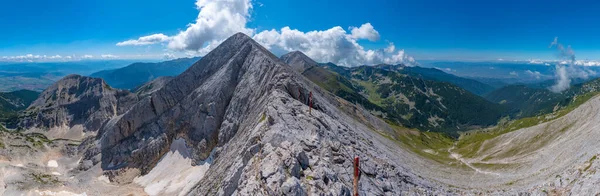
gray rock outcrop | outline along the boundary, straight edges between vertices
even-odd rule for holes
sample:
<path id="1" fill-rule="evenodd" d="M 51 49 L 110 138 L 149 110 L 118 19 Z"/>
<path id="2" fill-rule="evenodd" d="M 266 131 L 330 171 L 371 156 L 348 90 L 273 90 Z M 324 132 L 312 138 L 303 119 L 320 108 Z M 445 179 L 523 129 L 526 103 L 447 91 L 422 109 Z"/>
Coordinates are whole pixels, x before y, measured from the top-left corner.
<path id="1" fill-rule="evenodd" d="M 281 60 L 289 65 L 295 70 L 301 73 L 305 70 L 313 66 L 317 66 L 319 64 L 318 63 L 307 56 L 303 53 L 299 51 L 295 51 L 286 54 L 280 57 Z"/>
<path id="2" fill-rule="evenodd" d="M 127 91 L 114 89 L 109 86 L 101 79 L 94 78 L 77 75 L 69 75 L 60 80 L 40 94 L 40 95 L 27 109 L 22 115 L 20 121 L 19 126 L 26 128 L 41 128 L 45 129 L 63 126 L 72 127 L 76 125 L 82 125 L 85 131 L 97 132 L 105 122 L 111 118 L 127 111 L 131 105 L 137 102 L 137 97 Z"/>
<path id="3" fill-rule="evenodd" d="M 133 92 L 141 98 L 147 97 L 148 96 L 157 91 L 163 87 L 170 81 L 175 77 L 167 76 L 163 76 L 157 78 L 142 85 L 132 90 L 132 92 Z"/>

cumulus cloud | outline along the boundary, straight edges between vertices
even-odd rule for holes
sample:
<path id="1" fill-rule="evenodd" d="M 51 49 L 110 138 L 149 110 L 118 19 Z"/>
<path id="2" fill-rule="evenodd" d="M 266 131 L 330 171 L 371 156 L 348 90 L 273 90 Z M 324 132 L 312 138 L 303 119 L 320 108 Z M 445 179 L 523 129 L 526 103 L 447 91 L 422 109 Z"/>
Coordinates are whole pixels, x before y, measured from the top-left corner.
<path id="1" fill-rule="evenodd" d="M 279 30 L 269 30 L 263 31 L 255 35 L 254 39 L 270 50 L 287 52 L 299 50 L 303 52 L 315 60 L 321 62 L 331 62 L 346 66 L 356 66 L 366 64 L 377 64 L 384 63 L 388 64 L 403 63 L 411 65 L 415 63 L 415 59 L 405 54 L 404 50 L 400 50 L 396 52 L 390 49 L 396 49 L 392 42 L 386 49 L 372 50 L 367 50 L 357 43 L 357 37 L 351 33 L 346 32 L 343 28 L 337 26 L 326 30 L 303 32 L 289 27 L 285 27 Z"/>
<path id="2" fill-rule="evenodd" d="M 548 48 L 556 48 L 558 53 L 557 56 L 561 61 L 555 65 L 555 73 L 556 81 L 555 85 L 551 86 L 549 89 L 554 92 L 558 93 L 568 89 L 570 85 L 572 78 L 581 78 L 586 79 L 593 75 L 597 73 L 593 71 L 586 68 L 577 62 L 574 50 L 569 46 L 565 47 L 560 43 L 558 41 L 558 37 L 555 37 Z"/>
<path id="3" fill-rule="evenodd" d="M 352 38 L 357 39 L 367 39 L 370 41 L 376 41 L 380 39 L 380 35 L 379 34 L 370 23 L 366 23 L 358 27 L 350 27 L 351 34 Z"/>
<path id="4" fill-rule="evenodd" d="M 115 55 L 109 54 L 103 54 L 102 53 L 101 58 L 106 59 L 114 59 L 120 57 Z"/>
<path id="5" fill-rule="evenodd" d="M 163 54 L 165 59 L 175 59 L 176 58 L 174 54 L 170 53 L 165 53 Z"/>
<path id="6" fill-rule="evenodd" d="M 197 0 L 195 4 L 199 12 L 195 22 L 188 24 L 186 29 L 173 36 L 169 36 L 162 34 L 155 34 L 117 43 L 117 46 L 132 46 L 147 45 L 161 43 L 167 43 L 167 48 L 178 51 L 194 51 L 196 55 L 204 55 L 217 46 L 228 37 L 238 32 L 242 32 L 248 35 L 253 35 L 255 30 L 246 27 L 252 6 L 251 0 Z"/>
<path id="7" fill-rule="evenodd" d="M 551 86 L 549 89 L 554 92 L 558 93 L 563 91 L 569 88 L 570 86 L 571 80 L 566 70 L 566 66 L 558 65 L 556 67 L 556 74 L 555 72 L 557 79 L 555 85 Z"/>
<path id="8" fill-rule="evenodd" d="M 63 57 L 59 55 L 53 55 L 55 56 L 51 56 L 48 58 L 53 59 L 60 59 Z"/>
<path id="9" fill-rule="evenodd" d="M 251 0 L 197 0 L 196 5 L 199 12 L 195 22 L 188 25 L 186 29 L 173 36 L 169 36 L 162 34 L 157 34 L 141 37 L 137 39 L 117 43 L 118 46 L 135 46 L 160 43 L 165 43 L 169 52 L 184 52 L 190 56 L 202 56 L 214 49 L 228 37 L 238 32 L 242 32 L 252 37 L 276 54 L 298 50 L 320 62 L 331 62 L 342 65 L 351 66 L 366 64 L 377 64 L 382 63 L 393 64 L 398 63 L 415 64 L 414 58 L 407 56 L 403 50 L 397 50 L 394 44 L 390 42 L 386 48 L 371 50 L 366 49 L 357 42 L 361 40 L 376 41 L 380 39 L 380 33 L 369 23 L 363 24 L 359 27 L 349 27 L 349 32 L 338 26 L 325 30 L 317 30 L 304 32 L 288 27 L 284 27 L 278 30 L 274 29 L 263 31 L 257 34 L 256 29 L 246 27 L 253 6 Z"/>
<path id="10" fill-rule="evenodd" d="M 540 79 L 545 75 L 542 74 L 538 71 L 536 71 L 526 70 L 525 73 L 530 76 L 539 80 Z"/>
<path id="11" fill-rule="evenodd" d="M 82 59 L 91 59 L 95 57 L 92 55 L 84 55 L 83 54 Z"/>
<path id="12" fill-rule="evenodd" d="M 544 61 L 537 59 L 530 59 L 528 63 L 531 64 L 543 64 L 544 62 Z"/>
<path id="13" fill-rule="evenodd" d="M 390 42 L 388 46 L 389 47 L 387 47 L 383 50 L 387 53 L 393 53 L 395 50 L 395 46 L 393 42 Z"/>
<path id="14" fill-rule="evenodd" d="M 433 68 L 447 72 L 456 72 L 456 70 L 449 68 L 435 67 Z"/>
<path id="15" fill-rule="evenodd" d="M 3 55 L 2 60 L 8 61 L 25 62 L 44 61 L 54 61 L 58 60 L 63 59 L 63 57 L 59 55 L 53 55 L 51 56 L 43 55 L 25 54 L 27 55 L 8 56 L 4 56 Z"/>
<path id="16" fill-rule="evenodd" d="M 168 48 L 179 50 L 195 50 L 197 51 L 203 48 L 208 44 L 209 45 L 214 44 L 210 42 L 221 42 L 228 37 L 238 32 L 242 32 L 249 35 L 253 35 L 254 29 L 246 28 L 246 24 L 250 15 L 250 11 L 252 7 L 250 0 L 240 0 L 236 1 L 226 0 L 199 0 L 195 3 L 200 13 L 199 14 L 194 24 L 189 24 L 186 30 L 180 32 L 176 35 L 172 37 L 168 44 Z"/>
<path id="17" fill-rule="evenodd" d="M 134 46 L 147 45 L 165 42 L 170 40 L 171 38 L 161 33 L 162 34 L 155 34 L 141 37 L 137 39 L 133 40 L 129 40 L 117 43 L 116 45 L 119 46 Z"/>
<path id="18" fill-rule="evenodd" d="M 509 75 L 514 76 L 519 76 L 519 74 L 517 72 L 513 71 L 512 70 L 509 74 Z"/>

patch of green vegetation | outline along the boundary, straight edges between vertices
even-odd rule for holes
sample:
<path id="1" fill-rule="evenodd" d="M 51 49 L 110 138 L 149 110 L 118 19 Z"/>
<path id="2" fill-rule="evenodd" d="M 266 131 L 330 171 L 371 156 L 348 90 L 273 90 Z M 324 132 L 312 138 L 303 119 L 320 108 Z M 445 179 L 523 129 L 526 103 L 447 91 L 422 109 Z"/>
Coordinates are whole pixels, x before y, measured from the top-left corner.
<path id="1" fill-rule="evenodd" d="M 514 167 L 518 165 L 519 164 L 510 164 L 490 163 L 471 163 L 471 165 L 477 168 L 485 169 L 489 170 L 493 170 L 504 169 Z"/>
<path id="2" fill-rule="evenodd" d="M 31 174 L 30 174 L 33 179 L 34 180 L 39 183 L 42 184 L 46 185 L 49 184 L 58 184 L 59 182 L 59 180 L 55 177 L 51 175 L 47 174 L 37 173 L 33 173 Z"/>
<path id="3" fill-rule="evenodd" d="M 31 143 L 32 147 L 37 148 L 43 147 L 46 144 L 52 143 L 52 140 L 49 139 L 44 135 L 40 133 L 26 133 L 28 134 L 23 134 L 27 142 Z"/>
<path id="4" fill-rule="evenodd" d="M 261 123 L 265 121 L 266 119 L 266 115 L 263 111 L 260 121 L 259 119 L 259 123 Z"/>
<path id="5" fill-rule="evenodd" d="M 368 100 L 377 105 L 381 107 L 383 107 L 384 106 L 382 102 L 383 100 L 379 94 L 377 92 L 377 88 L 375 84 L 369 81 L 355 80 L 354 81 L 356 82 L 361 86 L 365 88 L 365 89 L 368 94 Z"/>
<path id="6" fill-rule="evenodd" d="M 515 181 L 511 181 L 505 184 L 509 186 L 516 184 L 515 183 L 517 182 Z"/>
<path id="7" fill-rule="evenodd" d="M 307 180 L 313 180 L 314 178 L 314 177 L 309 175 L 309 176 L 306 177 Z"/>
<path id="8" fill-rule="evenodd" d="M 430 159 L 443 164 L 448 164 L 452 162 L 456 162 L 456 160 L 451 158 L 448 150 L 452 147 L 454 142 L 453 139 L 441 133 L 435 132 L 423 132 L 416 130 L 403 127 L 392 124 L 389 124 L 394 128 L 395 132 L 393 135 L 388 134 L 378 131 L 374 131 L 377 133 L 405 147 L 419 155 Z"/>
<path id="9" fill-rule="evenodd" d="M 584 171 L 590 170 L 589 169 L 592 165 L 594 160 L 598 159 L 597 158 L 597 155 L 595 155 L 588 161 L 588 165 L 584 168 Z"/>

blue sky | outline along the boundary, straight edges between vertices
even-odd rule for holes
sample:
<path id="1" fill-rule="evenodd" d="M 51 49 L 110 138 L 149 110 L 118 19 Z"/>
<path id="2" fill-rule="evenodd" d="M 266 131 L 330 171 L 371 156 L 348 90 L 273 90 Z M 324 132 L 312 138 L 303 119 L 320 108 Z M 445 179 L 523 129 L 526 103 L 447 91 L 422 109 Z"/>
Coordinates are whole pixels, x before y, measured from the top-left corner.
<path id="1" fill-rule="evenodd" d="M 268 37 L 263 39 L 267 47 L 279 54 L 293 49 L 303 50 L 319 59 L 351 64 L 356 63 L 396 62 L 407 61 L 405 57 L 397 58 L 393 56 L 409 55 L 419 59 L 479 60 L 508 59 L 554 59 L 555 52 L 547 47 L 556 36 L 563 44 L 572 46 L 579 59 L 600 59 L 600 31 L 598 11 L 599 1 L 436 1 L 358 1 L 354 0 L 326 1 L 307 0 L 303 1 L 256 0 L 250 2 L 252 8 L 234 9 L 229 13 L 221 13 L 226 18 L 231 15 L 242 14 L 243 20 L 225 27 L 241 28 L 254 36 L 264 31 L 274 30 L 277 41 L 267 44 Z M 68 0 L 46 1 L 36 0 L 6 1 L 0 8 L 0 38 L 0 56 L 39 55 L 81 56 L 91 55 L 97 58 L 108 54 L 125 58 L 161 58 L 167 54 L 175 56 L 201 55 L 213 47 L 211 43 L 221 41 L 228 31 L 216 32 L 224 27 L 205 28 L 198 24 L 207 31 L 193 31 L 179 39 L 174 38 L 200 18 L 199 11 L 193 0 L 134 0 L 122 1 L 114 0 L 92 1 Z M 339 26 L 347 34 L 338 36 L 355 38 L 344 38 L 344 45 L 318 46 L 322 49 L 348 47 L 354 43 L 358 44 L 351 53 L 339 52 L 335 54 L 325 53 L 300 47 L 307 44 L 316 48 L 318 43 L 288 43 L 293 39 L 283 38 L 284 32 L 282 28 L 287 26 L 299 32 L 298 36 L 317 42 L 331 41 L 339 42 L 338 38 L 328 39 L 329 33 L 335 34 L 333 27 Z M 166 39 L 149 44 L 117 46 L 117 43 L 155 34 L 166 35 Z M 376 33 L 376 37 L 357 37 L 351 35 L 351 27 L 360 27 L 368 22 Z M 206 7 L 238 6 L 238 3 L 223 3 L 201 0 Z M 396 50 L 390 53 L 382 52 L 392 42 Z M 321 31 L 324 35 L 311 35 L 310 31 Z M 380 56 L 372 60 L 369 50 Z M 199 42 L 201 46 L 193 47 L 191 41 Z M 339 55 L 361 56 L 351 59 Z M 406 54 L 398 55 L 401 48 Z M 190 39 L 205 36 L 201 39 Z M 204 11 L 209 15 L 213 12 Z"/>

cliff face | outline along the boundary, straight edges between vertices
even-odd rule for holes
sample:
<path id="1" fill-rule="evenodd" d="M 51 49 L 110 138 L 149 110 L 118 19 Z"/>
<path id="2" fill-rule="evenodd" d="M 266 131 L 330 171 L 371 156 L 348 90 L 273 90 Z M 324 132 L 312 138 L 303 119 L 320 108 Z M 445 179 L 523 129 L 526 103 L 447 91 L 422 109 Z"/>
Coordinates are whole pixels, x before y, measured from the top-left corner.
<path id="1" fill-rule="evenodd" d="M 85 131 L 97 132 L 104 123 L 109 119 L 126 111 L 133 103 L 137 102 L 137 98 L 127 91 L 117 90 L 110 87 L 101 79 L 87 77 L 76 75 L 70 75 L 58 81 L 53 85 L 45 90 L 40 95 L 27 109 L 21 117 L 19 125 L 25 128 L 41 128 L 45 129 L 63 126 L 72 127 L 76 125 L 82 125 Z"/>

